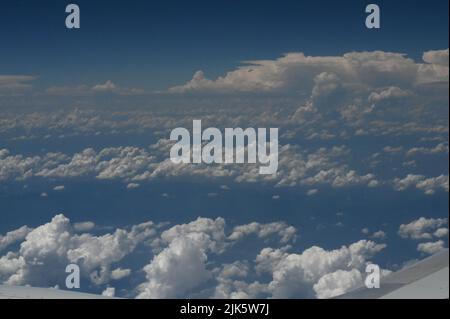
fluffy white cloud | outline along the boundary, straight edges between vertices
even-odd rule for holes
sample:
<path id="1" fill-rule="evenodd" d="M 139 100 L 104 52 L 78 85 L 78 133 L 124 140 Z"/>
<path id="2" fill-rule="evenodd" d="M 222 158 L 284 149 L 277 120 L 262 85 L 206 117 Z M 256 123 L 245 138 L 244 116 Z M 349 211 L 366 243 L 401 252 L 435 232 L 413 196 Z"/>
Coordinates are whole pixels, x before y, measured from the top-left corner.
<path id="1" fill-rule="evenodd" d="M 449 179 L 448 175 L 441 175 L 436 177 L 432 177 L 428 178 L 422 175 L 409 174 L 403 179 L 398 178 L 394 179 L 393 184 L 394 182 L 394 189 L 398 191 L 403 191 L 411 187 L 414 187 L 423 191 L 425 194 L 430 195 L 435 194 L 436 190 L 441 189 L 447 192 L 449 191 Z"/>
<path id="2" fill-rule="evenodd" d="M 318 282 L 314 284 L 313 288 L 316 294 L 317 298 L 323 299 L 326 298 L 330 298 L 341 295 L 347 292 L 360 286 L 362 286 L 363 282 L 363 277 L 360 271 L 356 269 L 353 269 L 348 271 L 344 270 L 338 270 L 332 273 L 327 274 L 320 278 Z"/>
<path id="3" fill-rule="evenodd" d="M 115 288 L 113 287 L 107 287 L 102 293 L 103 296 L 107 297 L 111 297 L 111 298 L 115 296 Z"/>
<path id="4" fill-rule="evenodd" d="M 262 295 L 267 293 L 267 285 L 257 281 L 250 283 L 245 281 L 250 271 L 248 264 L 240 261 L 237 261 L 231 264 L 224 264 L 221 268 L 216 270 L 215 276 L 218 282 L 214 290 L 213 298 L 226 299 L 238 299 L 261 298 Z"/>
<path id="5" fill-rule="evenodd" d="M 138 244 L 156 235 L 155 226 L 150 222 L 133 226 L 130 231 L 118 229 L 113 233 L 100 236 L 94 236 L 86 233 L 78 235 L 74 233 L 74 227 L 64 215 L 57 215 L 51 221 L 28 232 L 17 253 L 8 254 L 0 259 L 0 269 L 7 269 L 0 272 L 0 282 L 17 285 L 29 284 L 39 286 L 50 286 L 64 283 L 65 273 L 65 267 L 71 263 L 76 263 L 80 266 L 83 275 L 87 277 L 95 284 L 101 284 L 109 281 L 111 274 L 111 266 L 133 251 Z"/>
<path id="6" fill-rule="evenodd" d="M 28 233 L 32 231 L 32 229 L 26 226 L 23 226 L 19 228 L 8 232 L 4 235 L 0 235 L 0 251 L 4 250 L 6 248 L 10 245 L 17 242 L 22 241 L 28 234 Z"/>
<path id="7" fill-rule="evenodd" d="M 398 233 L 402 238 L 421 239 L 431 239 L 433 236 L 433 232 L 437 231 L 440 227 L 448 223 L 448 218 L 436 218 L 438 219 L 430 218 L 428 219 L 424 217 L 420 217 L 420 218 L 411 222 L 407 224 L 401 224 L 399 228 Z M 440 231 L 436 234 L 439 234 L 443 231 Z"/>
<path id="8" fill-rule="evenodd" d="M 214 258 L 237 245 L 242 237 L 253 233 L 262 238 L 272 235 L 278 235 L 281 241 L 292 240 L 296 230 L 281 222 L 266 224 L 252 223 L 234 227 L 227 235 L 225 219 L 199 218 L 189 223 L 175 225 L 165 230 L 149 222 L 97 236 L 87 233 L 76 233 L 75 225 L 63 215 L 57 215 L 50 222 L 33 229 L 22 229 L 14 233 L 21 242 L 19 250 L 0 256 L 0 282 L 4 284 L 46 286 L 64 285 L 66 264 L 75 263 L 80 266 L 82 276 L 94 285 L 103 287 L 105 294 L 112 295 L 113 291 L 109 286 L 112 280 L 122 280 L 127 277 L 131 283 L 136 281 L 130 276 L 139 272 L 121 266 L 121 261 L 134 252 L 138 244 L 145 243 L 149 253 L 154 252 L 151 261 L 143 268 L 146 278 L 134 291 L 138 298 L 180 298 L 188 296 L 202 296 L 218 298 L 310 297 L 329 297 L 353 288 L 358 282 L 358 273 L 374 254 L 386 246 L 364 240 L 331 251 L 315 246 L 298 253 L 290 253 L 291 246 L 280 248 L 266 248 L 260 251 L 254 262 L 242 261 L 223 263 Z M 79 223 L 78 231 L 91 228 Z M 272 276 L 271 282 L 266 282 L 265 272 Z"/>
<path id="9" fill-rule="evenodd" d="M 425 63 L 417 63 L 402 54 L 379 51 L 367 52 L 355 52 L 347 53 L 341 56 L 306 56 L 302 53 L 290 53 L 274 60 L 249 61 L 244 65 L 214 80 L 207 79 L 202 71 L 197 71 L 191 80 L 185 84 L 168 89 L 172 93 L 199 92 L 205 91 L 210 92 L 267 92 L 288 90 L 293 91 L 310 92 L 314 86 L 314 79 L 321 74 L 327 79 L 328 84 L 323 88 L 327 91 L 338 89 L 336 84 L 341 83 L 347 86 L 352 86 L 356 89 L 363 87 L 412 86 L 419 84 L 442 81 L 448 81 L 448 49 L 446 50 L 425 52 L 423 57 Z"/>
<path id="10" fill-rule="evenodd" d="M 105 92 L 112 91 L 116 90 L 117 87 L 116 86 L 111 80 L 109 80 L 103 84 L 99 84 L 95 85 L 92 89 L 94 91 Z"/>
<path id="11" fill-rule="evenodd" d="M 213 269 L 207 269 L 208 253 L 221 254 L 229 247 L 229 243 L 240 239 L 244 236 L 254 233 L 263 238 L 275 234 L 279 235 L 282 241 L 288 241 L 293 239 L 296 232 L 294 228 L 283 223 L 260 224 L 255 222 L 247 225 L 236 226 L 229 236 L 225 236 L 225 221 L 221 218 L 214 219 L 199 218 L 192 223 L 177 225 L 163 232 L 160 237 L 164 243 L 169 243 L 167 247 L 154 257 L 150 264 L 144 267 L 147 281 L 138 287 L 139 298 L 167 298 L 180 297 L 212 277 Z M 224 265 L 217 278 L 218 284 L 213 295 L 217 297 L 244 298 L 257 295 L 264 290 L 265 285 L 257 283 L 249 284 L 241 280 L 235 280 L 235 278 L 245 278 L 248 273 L 248 266 L 240 262 Z"/>
<path id="12" fill-rule="evenodd" d="M 163 178 L 170 179 L 193 177 L 200 177 L 208 180 L 231 179 L 238 183 L 252 183 L 259 182 L 272 184 L 278 187 L 329 185 L 336 188 L 359 185 L 366 185 L 370 187 L 379 184 L 373 173 L 361 174 L 350 168 L 344 163 L 351 155 L 350 150 L 343 146 L 336 146 L 329 148 L 321 148 L 308 151 L 289 144 L 281 146 L 279 150 L 279 166 L 277 174 L 269 175 L 260 175 L 258 165 L 246 164 L 195 165 L 183 164 L 175 164 L 166 157 L 171 144 L 166 140 L 161 140 L 147 148 L 141 148 L 129 146 L 106 148 L 99 151 L 89 148 L 70 156 L 59 153 L 48 153 L 41 156 L 27 157 L 20 155 L 13 155 L 4 149 L 0 155 L 0 180 L 24 180 L 34 177 L 42 178 L 61 179 L 87 177 L 106 180 L 111 179 L 117 179 L 128 183 L 127 188 L 135 188 L 139 182 Z M 63 189 L 59 186 L 57 190 Z"/>
<path id="13" fill-rule="evenodd" d="M 371 241 L 362 240 L 349 246 L 342 246 L 340 249 L 328 251 L 322 248 L 314 246 L 304 251 L 300 254 L 292 253 L 291 254 L 281 249 L 264 248 L 256 258 L 257 267 L 255 268 L 260 272 L 267 272 L 272 274 L 272 280 L 267 287 L 274 298 L 287 298 L 298 297 L 311 298 L 316 297 L 318 293 L 325 295 L 330 294 L 329 290 L 336 292 L 336 288 L 330 287 L 330 274 L 340 270 L 350 272 L 354 269 L 361 270 L 372 256 L 386 247 L 384 244 L 377 244 Z M 348 289 L 352 288 L 357 281 L 354 276 L 355 272 L 352 272 L 350 278 L 347 273 L 338 273 L 333 276 L 340 276 Z M 318 284 L 317 290 L 313 289 L 315 284 Z M 319 285 L 320 279 L 327 275 L 322 281 Z M 345 292 L 344 288 L 338 292 Z"/>
<path id="14" fill-rule="evenodd" d="M 423 54 L 423 60 L 428 63 L 433 64 L 447 66 L 449 65 L 449 49 L 445 49 L 447 50 L 434 50 L 428 51 Z"/>
<path id="15" fill-rule="evenodd" d="M 434 254 L 444 249 L 444 241 L 440 240 L 434 242 L 419 243 L 416 249 L 420 252 L 428 254 Z"/>
<path id="16" fill-rule="evenodd" d="M 232 233 L 228 238 L 231 240 L 238 240 L 242 238 L 251 234 L 255 234 L 260 238 L 266 238 L 270 236 L 275 234 L 279 236 L 281 243 L 286 243 L 290 241 L 295 241 L 296 237 L 297 230 L 292 226 L 290 226 L 282 222 L 277 222 L 265 224 L 262 224 L 255 222 L 246 225 L 242 225 L 235 227 Z"/>
<path id="17" fill-rule="evenodd" d="M 385 236 L 387 236 L 385 232 L 381 230 L 374 232 L 371 236 L 372 238 L 383 239 L 387 237 Z"/>
<path id="18" fill-rule="evenodd" d="M 170 243 L 169 246 L 156 256 L 154 258 L 150 264 L 144 267 L 146 275 L 147 281 L 138 287 L 139 293 L 138 298 L 169 298 L 180 297 L 190 290 L 196 287 L 208 279 L 210 274 L 206 267 L 207 256 L 203 248 L 195 241 L 189 238 L 177 238 Z"/>
<path id="19" fill-rule="evenodd" d="M 126 188 L 129 189 L 135 189 L 140 187 L 140 184 L 136 183 L 131 183 L 127 184 Z"/>
<path id="20" fill-rule="evenodd" d="M 435 154 L 444 153 L 448 154 L 449 152 L 449 148 L 448 143 L 441 143 L 432 148 L 420 147 L 416 147 L 412 148 L 407 152 L 407 156 L 413 156 L 419 154 Z"/>
<path id="21" fill-rule="evenodd" d="M 199 218 L 196 220 L 187 224 L 176 225 L 161 234 L 161 238 L 164 243 L 168 243 L 168 247 L 164 248 L 161 252 L 154 257 L 150 264 L 144 267 L 146 275 L 147 281 L 138 287 L 139 294 L 137 298 L 172 298 L 182 296 L 190 290 L 196 287 L 205 281 L 210 277 L 210 273 L 205 266 L 208 259 L 207 252 L 222 253 L 226 247 L 225 222 L 224 218 L 218 218 L 214 220 L 206 218 Z"/>
<path id="22" fill-rule="evenodd" d="M 111 273 L 111 279 L 115 280 L 119 280 L 129 276 L 131 273 L 131 269 L 127 269 L 117 268 L 118 269 L 114 269 Z"/>
<path id="23" fill-rule="evenodd" d="M 87 222 L 82 222 L 74 223 L 73 226 L 74 230 L 80 232 L 84 232 L 89 231 L 95 228 L 95 223 L 90 221 L 85 221 Z"/>
<path id="24" fill-rule="evenodd" d="M 374 92 L 370 94 L 368 99 L 370 102 L 375 104 L 385 100 L 402 98 L 410 96 L 412 93 L 408 91 L 403 90 L 400 88 L 391 86 L 390 88 L 384 89 L 379 92 Z"/>
<path id="25" fill-rule="evenodd" d="M 447 228 L 442 227 L 442 228 L 437 229 L 434 233 L 433 235 L 436 237 L 440 238 L 445 237 L 447 237 L 449 233 L 449 229 Z"/>

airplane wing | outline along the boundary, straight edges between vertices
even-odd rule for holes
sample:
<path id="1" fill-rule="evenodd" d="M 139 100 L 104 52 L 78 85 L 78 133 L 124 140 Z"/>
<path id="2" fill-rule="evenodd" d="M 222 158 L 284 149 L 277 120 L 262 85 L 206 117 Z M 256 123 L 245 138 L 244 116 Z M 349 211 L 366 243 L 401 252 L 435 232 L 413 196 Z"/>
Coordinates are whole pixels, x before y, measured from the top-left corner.
<path id="1" fill-rule="evenodd" d="M 369 289 L 365 287 L 361 287 L 348 293 L 337 297 L 337 299 L 449 299 L 449 250 L 447 249 L 403 269 L 399 271 L 392 273 L 381 279 L 380 284 L 380 288 L 375 288 Z"/>
<path id="2" fill-rule="evenodd" d="M 70 291 L 61 290 L 53 288 L 40 288 L 28 287 L 8 286 L 0 285 L 0 299 L 111 299 L 105 296 L 85 293 Z"/>

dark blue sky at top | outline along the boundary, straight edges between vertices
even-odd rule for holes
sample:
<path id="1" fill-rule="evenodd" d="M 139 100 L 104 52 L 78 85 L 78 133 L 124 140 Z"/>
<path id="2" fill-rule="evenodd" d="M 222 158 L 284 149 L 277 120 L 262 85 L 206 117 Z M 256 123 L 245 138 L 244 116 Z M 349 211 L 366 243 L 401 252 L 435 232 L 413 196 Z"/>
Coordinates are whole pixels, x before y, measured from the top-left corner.
<path id="1" fill-rule="evenodd" d="M 27 74 L 40 76 L 36 86 L 93 84 L 111 80 L 119 85 L 155 89 L 161 89 L 187 81 L 197 69 L 204 70 L 207 77 L 213 78 L 236 67 L 241 61 L 259 59 L 274 59 L 287 52 L 303 52 L 308 55 L 335 55 L 356 50 L 381 50 L 405 53 L 418 60 L 424 50 L 448 48 L 448 0 L 412 1 L 363 1 L 359 0 L 333 1 L 329 0 L 303 1 L 230 1 L 220 0 L 198 1 L 120 1 L 86 0 L 1 1 L 0 5 L 0 74 Z M 369 3 L 377 3 L 381 8 L 381 30 L 369 30 L 365 28 L 365 6 Z M 78 4 L 81 10 L 81 30 L 67 30 L 65 26 L 65 6 L 72 2 Z"/>

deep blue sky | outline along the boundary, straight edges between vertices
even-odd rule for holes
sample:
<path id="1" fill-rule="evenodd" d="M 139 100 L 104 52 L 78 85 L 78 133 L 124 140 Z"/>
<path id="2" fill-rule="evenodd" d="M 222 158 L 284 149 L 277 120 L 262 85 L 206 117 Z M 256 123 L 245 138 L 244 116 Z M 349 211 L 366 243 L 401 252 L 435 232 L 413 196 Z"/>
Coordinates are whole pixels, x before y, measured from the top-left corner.
<path id="1" fill-rule="evenodd" d="M 69 85 L 101 83 L 109 79 L 120 85 L 154 89 L 160 89 L 189 80 L 196 70 L 203 69 L 207 76 L 213 78 L 233 68 L 242 60 L 275 58 L 286 52 L 301 51 L 311 55 L 333 55 L 355 50 L 382 50 L 406 53 L 417 60 L 425 50 L 448 48 L 448 0 L 412 1 L 323 1 L 230 1 L 220 0 L 198 1 L 93 1 L 75 0 L 81 9 L 81 30 L 66 30 L 64 23 L 66 15 L 64 7 L 72 1 L 39 1 L 2 1 L 0 9 L 0 74 L 29 74 L 41 76 L 38 85 Z M 364 8 L 369 3 L 378 3 L 381 8 L 381 30 L 367 30 L 364 25 L 365 15 Z"/>

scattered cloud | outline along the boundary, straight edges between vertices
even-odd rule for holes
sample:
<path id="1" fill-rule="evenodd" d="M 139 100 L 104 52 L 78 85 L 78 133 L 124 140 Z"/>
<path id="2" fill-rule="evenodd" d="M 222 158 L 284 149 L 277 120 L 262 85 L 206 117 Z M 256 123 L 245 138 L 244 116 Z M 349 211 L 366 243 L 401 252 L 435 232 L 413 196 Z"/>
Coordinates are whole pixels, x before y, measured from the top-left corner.
<path id="1" fill-rule="evenodd" d="M 420 218 L 411 222 L 407 224 L 401 224 L 399 228 L 398 233 L 402 238 L 407 238 L 419 240 L 422 239 L 429 239 L 433 238 L 433 233 L 437 231 L 437 234 L 443 234 L 443 230 L 439 231 L 437 230 L 442 228 L 440 227 L 448 223 L 448 218 L 430 218 L 420 217 Z"/>
<path id="2" fill-rule="evenodd" d="M 440 240 L 434 242 L 419 243 L 416 249 L 420 252 L 431 255 L 436 253 L 444 249 L 444 241 Z"/>

